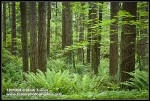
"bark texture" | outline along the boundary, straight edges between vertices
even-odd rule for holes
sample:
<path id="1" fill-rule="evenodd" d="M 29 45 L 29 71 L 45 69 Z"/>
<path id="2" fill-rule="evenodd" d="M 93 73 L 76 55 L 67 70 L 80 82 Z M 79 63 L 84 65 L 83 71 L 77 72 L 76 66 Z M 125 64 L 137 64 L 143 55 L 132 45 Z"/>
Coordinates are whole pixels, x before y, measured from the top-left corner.
<path id="1" fill-rule="evenodd" d="M 129 23 L 123 25 L 122 27 L 121 42 L 121 66 L 120 70 L 121 76 L 121 81 L 126 81 L 130 79 L 132 77 L 127 73 L 125 72 L 133 72 L 135 69 L 135 47 L 136 31 L 136 25 L 131 25 L 129 21 L 133 20 L 136 21 L 136 16 L 137 7 L 137 2 L 124 2 L 123 5 L 123 10 L 127 11 L 128 12 L 132 15 L 135 16 L 135 17 L 130 18 L 128 17 L 121 19 L 124 21 L 128 21 Z"/>
<path id="2" fill-rule="evenodd" d="M 111 8 L 110 7 L 111 11 L 111 19 L 115 19 L 116 21 L 111 23 L 110 28 L 111 32 L 110 30 L 110 58 L 109 56 L 110 62 L 109 61 L 110 65 L 109 63 L 109 69 L 110 77 L 112 77 L 112 79 L 116 79 L 118 67 L 118 18 L 113 16 L 116 16 L 118 11 L 119 11 L 119 2 L 111 2 L 111 6 L 110 4 Z"/>
<path id="3" fill-rule="evenodd" d="M 38 20 L 38 69 L 39 69 L 44 72 L 46 71 L 47 57 L 47 42 L 46 27 L 46 2 L 39 2 L 38 5 L 38 15 L 39 13 Z"/>
<path id="4" fill-rule="evenodd" d="M 37 23 L 36 18 L 37 20 L 36 11 L 36 2 L 30 2 L 29 4 L 30 18 L 30 71 L 36 73 L 37 72 L 38 64 L 38 49 L 37 34 Z"/>

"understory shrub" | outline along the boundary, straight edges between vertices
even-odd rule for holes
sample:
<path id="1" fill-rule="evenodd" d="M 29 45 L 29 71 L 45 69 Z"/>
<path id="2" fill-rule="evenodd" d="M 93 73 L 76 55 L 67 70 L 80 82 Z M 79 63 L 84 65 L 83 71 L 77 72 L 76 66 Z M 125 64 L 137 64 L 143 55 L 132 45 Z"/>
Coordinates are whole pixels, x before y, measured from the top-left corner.
<path id="1" fill-rule="evenodd" d="M 88 74 L 89 73 L 80 75 L 77 73 L 70 73 L 70 71 L 68 70 L 63 71 L 59 70 L 60 71 L 56 72 L 55 69 L 49 70 L 51 69 L 47 69 L 47 72 L 43 73 L 42 71 L 38 70 L 38 72 L 36 74 L 32 73 L 26 74 L 27 82 L 26 82 L 30 88 L 43 88 L 47 89 L 51 92 L 56 93 L 69 94 L 73 93 L 86 92 L 96 92 L 101 90 L 108 89 L 107 86 L 103 86 L 106 85 L 105 76 L 105 75 L 102 77 L 94 75 Z M 111 85 L 110 87 L 112 87 Z"/>
<path id="2" fill-rule="evenodd" d="M 136 70 L 133 72 L 127 73 L 129 74 L 134 77 L 129 79 L 131 80 L 121 83 L 124 85 L 128 87 L 131 87 L 135 89 L 142 90 L 148 90 L 148 72 L 146 71 L 142 71 Z"/>

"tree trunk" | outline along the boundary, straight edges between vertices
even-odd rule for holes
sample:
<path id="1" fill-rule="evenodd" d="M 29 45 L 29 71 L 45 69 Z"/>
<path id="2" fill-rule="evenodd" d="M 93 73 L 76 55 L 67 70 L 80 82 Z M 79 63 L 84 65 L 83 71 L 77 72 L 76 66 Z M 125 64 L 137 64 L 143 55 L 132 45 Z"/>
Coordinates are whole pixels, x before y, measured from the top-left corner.
<path id="1" fill-rule="evenodd" d="M 62 5 L 63 3 L 64 11 L 62 12 L 63 14 L 61 15 L 65 18 L 63 18 L 63 23 L 61 24 L 65 26 L 62 26 L 63 30 L 63 38 L 66 37 L 65 40 L 65 46 L 71 46 L 73 44 L 72 35 L 72 22 L 71 7 L 70 2 L 63 2 Z M 67 61 L 70 65 L 72 62 L 72 53 L 70 49 L 66 54 L 67 58 Z M 64 43 L 64 40 L 63 41 Z"/>
<path id="2" fill-rule="evenodd" d="M 125 23 L 122 27 L 121 42 L 121 58 L 122 56 L 121 62 L 121 66 L 120 70 L 121 76 L 121 81 L 126 81 L 130 79 L 132 77 L 127 73 L 125 72 L 133 72 L 135 69 L 135 47 L 136 31 L 136 25 L 130 25 L 130 23 L 126 24 Z M 136 21 L 136 16 L 137 7 L 137 2 L 124 2 L 123 5 L 123 10 L 127 11 L 128 12 L 132 15 L 135 16 L 135 17 L 130 18 L 128 17 L 121 19 L 124 21 L 129 21 L 133 20 Z"/>
<path id="3" fill-rule="evenodd" d="M 48 15 L 47 20 L 48 21 L 47 28 L 47 56 L 49 56 L 50 52 L 50 26 L 51 12 L 51 5 L 50 7 L 51 3 L 52 2 L 48 2 L 48 10 L 47 17 Z"/>
<path id="4" fill-rule="evenodd" d="M 11 22 L 12 24 L 11 15 L 11 2 L 8 3 L 9 15 L 9 28 L 11 28 Z M 11 48 L 10 45 L 7 47 Z"/>
<path id="5" fill-rule="evenodd" d="M 39 2 L 38 5 L 38 14 L 39 12 L 38 21 L 38 69 L 39 69 L 44 72 L 46 71 L 47 56 L 47 43 L 46 39 L 47 41 L 46 30 L 46 2 Z"/>
<path id="6" fill-rule="evenodd" d="M 26 27 L 27 23 L 27 17 L 26 12 L 27 14 L 26 3 L 24 2 L 20 2 L 20 6 L 21 18 L 21 31 L 22 35 L 21 33 L 22 48 L 22 53 L 23 67 L 23 72 L 27 72 L 28 70 L 28 53 L 27 38 L 27 25 Z M 24 80 L 25 78 L 25 76 L 23 75 Z"/>
<path id="7" fill-rule="evenodd" d="M 139 38 L 137 46 L 137 51 L 139 63 L 139 66 L 138 66 L 140 70 L 142 70 L 146 67 L 146 63 L 148 66 L 148 57 L 145 55 L 148 55 L 148 28 L 141 28 L 140 31 L 138 38 L 139 36 Z M 148 26 L 148 21 L 146 21 L 148 18 L 148 16 L 139 16 L 139 20 L 142 24 L 142 27 Z M 145 4 L 144 2 L 139 5 L 143 7 L 139 9 L 141 12 L 148 12 L 148 4 Z"/>
<path id="8" fill-rule="evenodd" d="M 36 12 L 36 2 L 29 2 L 29 5 L 30 9 L 29 7 L 30 14 L 29 12 L 30 16 L 30 68 L 31 72 L 37 73 L 35 72 L 37 72 L 38 64 L 38 52 L 37 37 L 37 24 L 36 17 L 37 19 Z"/>
<path id="9" fill-rule="evenodd" d="M 55 28 L 56 37 L 57 39 L 58 32 L 57 23 L 58 19 L 57 14 L 57 8 L 58 10 L 57 5 L 57 1 L 56 4 L 56 12 L 55 25 L 56 25 Z"/>
<path id="10" fill-rule="evenodd" d="M 76 36 L 76 40 L 80 39 L 78 38 L 79 26 L 79 20 L 78 13 L 75 18 L 76 20 L 76 31 L 77 35 Z"/>
<path id="11" fill-rule="evenodd" d="M 5 48 L 6 45 L 6 2 L 3 2 L 3 44 Z"/>
<path id="12" fill-rule="evenodd" d="M 83 24 L 84 16 L 84 10 L 83 5 L 84 7 L 85 3 L 81 3 L 82 11 L 81 9 L 80 18 L 80 31 L 79 38 L 79 42 L 82 43 L 84 39 L 84 22 Z M 79 55 L 78 53 L 79 58 L 79 62 L 80 60 L 84 65 L 84 52 L 83 48 L 79 48 L 78 51 Z"/>
<path id="13" fill-rule="evenodd" d="M 78 16 L 80 15 L 76 14 L 75 15 L 75 23 L 76 33 L 74 42 L 77 43 L 79 40 L 79 17 Z M 74 59 L 75 57 L 75 53 L 79 51 L 78 49 L 73 51 L 75 52 L 72 54 L 74 54 L 73 57 Z M 76 61 L 77 60 L 79 60 L 79 54 L 76 55 L 77 57 Z M 75 59 L 74 60 L 75 63 Z"/>
<path id="14" fill-rule="evenodd" d="M 89 19 L 88 30 L 87 39 L 89 44 L 87 46 L 87 63 L 90 63 L 90 59 L 91 57 L 90 58 L 91 50 L 91 25 L 92 25 L 90 20 L 92 19 L 92 14 L 91 16 L 92 10 L 91 8 L 90 10 L 91 6 L 91 3 L 89 3 L 89 9 L 88 17 Z"/>
<path id="15" fill-rule="evenodd" d="M 98 67 L 100 64 L 100 48 L 101 44 L 100 46 L 101 38 L 102 26 L 100 24 L 99 30 L 100 28 L 100 33 L 97 33 L 97 40 L 96 44 L 97 50 L 96 48 L 97 53 L 96 56 L 97 56 L 96 60 L 97 58 L 96 62 Z M 102 18 L 103 6 L 103 2 L 101 2 L 101 6 L 99 8 L 99 20 L 101 24 L 102 22 Z"/>
<path id="16" fill-rule="evenodd" d="M 12 54 L 15 55 L 16 55 L 16 49 L 17 51 L 16 44 L 16 13 L 15 6 L 15 2 L 12 2 L 12 32 L 11 41 L 12 45 L 11 43 Z"/>
<path id="17" fill-rule="evenodd" d="M 117 21 L 111 23 L 110 28 L 111 32 L 110 30 L 110 56 L 109 60 L 110 58 L 109 71 L 110 77 L 114 80 L 118 79 L 115 77 L 117 77 L 118 63 L 118 23 L 117 25 L 118 21 L 118 18 L 113 17 L 116 16 L 118 11 L 119 11 L 119 2 L 111 2 L 111 6 L 110 4 L 111 8 L 110 7 L 111 11 L 111 20 L 114 19 Z"/>
<path id="18" fill-rule="evenodd" d="M 11 24 L 11 5 L 12 4 L 8 3 L 9 12 L 9 16 L 10 26 Z"/>
<path id="19" fill-rule="evenodd" d="M 65 21 L 66 23 L 65 15 L 65 11 L 66 13 L 65 8 L 65 2 L 62 2 L 62 7 L 63 5 L 62 12 L 62 49 L 64 49 L 66 45 L 66 33 L 65 26 L 66 28 Z"/>
<path id="20" fill-rule="evenodd" d="M 91 66 L 94 71 L 95 74 L 98 74 L 98 69 L 99 61 L 98 61 L 100 56 L 98 56 L 98 42 L 97 44 L 98 39 L 97 34 L 95 30 L 97 29 L 93 28 L 91 29 L 92 41 L 92 54 L 91 52 L 92 61 Z M 91 2 L 93 3 L 89 3 L 91 8 L 92 5 L 91 11 L 92 27 L 96 25 L 96 18 L 98 18 L 97 13 L 97 8 L 98 10 L 97 5 L 95 2 Z"/>

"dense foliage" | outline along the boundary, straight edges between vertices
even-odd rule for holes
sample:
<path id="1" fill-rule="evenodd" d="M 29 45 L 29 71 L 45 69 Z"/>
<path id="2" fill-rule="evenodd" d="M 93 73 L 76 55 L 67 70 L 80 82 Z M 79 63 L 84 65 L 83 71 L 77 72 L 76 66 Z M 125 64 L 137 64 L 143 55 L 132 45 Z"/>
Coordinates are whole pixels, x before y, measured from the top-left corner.
<path id="1" fill-rule="evenodd" d="M 88 33 L 88 25 L 90 21 L 88 18 L 89 4 L 86 2 L 82 10 L 81 2 L 75 2 L 71 3 L 73 32 L 72 36 L 73 40 L 73 44 L 62 49 L 62 17 L 62 3 L 57 1 L 57 9 L 55 3 L 56 2 L 51 2 L 51 9 L 50 32 L 51 32 L 50 39 L 50 54 L 47 58 L 46 71 L 45 73 L 38 69 L 36 73 L 30 72 L 23 73 L 23 68 L 22 53 L 21 30 L 20 13 L 19 2 L 16 2 L 16 22 L 17 30 L 16 28 L 17 37 L 16 39 L 17 55 L 12 55 L 11 50 L 11 20 L 9 4 L 9 1 L 6 5 L 6 45 L 2 44 L 2 99 L 39 99 L 139 99 L 148 99 L 148 86 L 149 82 L 148 69 L 148 51 L 144 57 L 144 58 L 139 55 L 138 51 L 139 51 L 138 44 L 144 37 L 148 38 L 148 31 L 143 34 L 139 34 L 141 30 L 148 30 L 148 11 L 143 10 L 143 8 L 148 6 L 147 2 L 138 2 L 138 11 L 137 9 L 139 19 L 135 21 L 127 22 L 123 22 L 122 19 L 124 17 L 133 17 L 131 14 L 125 11 L 121 10 L 115 16 L 119 18 L 118 23 L 118 37 L 121 38 L 121 26 L 125 24 L 131 24 L 136 25 L 137 30 L 136 45 L 137 46 L 135 56 L 136 56 L 135 67 L 135 71 L 131 72 L 127 72 L 132 78 L 125 82 L 120 82 L 120 67 L 121 61 L 119 59 L 117 77 L 117 81 L 113 80 L 109 73 L 109 63 L 110 43 L 111 43 L 109 38 L 110 34 L 110 23 L 115 22 L 115 19 L 110 19 L 110 2 L 97 3 L 98 6 L 103 5 L 103 12 L 102 21 L 97 23 L 93 27 L 98 34 L 100 31 L 99 26 L 102 26 L 101 39 L 100 46 L 101 44 L 100 57 L 100 64 L 98 67 L 98 74 L 94 74 L 91 64 L 86 62 L 87 50 L 87 45 L 90 44 L 87 37 Z M 45 89 L 52 94 L 56 94 L 60 93 L 60 96 L 50 95 L 52 96 L 19 96 L 15 95 L 13 96 L 7 95 L 8 89 Z M 81 13 L 84 14 L 84 18 L 83 22 L 85 27 L 84 30 L 84 40 L 80 41 L 79 40 L 80 31 L 77 31 L 79 28 L 80 16 Z M 70 50 L 73 52 L 73 64 L 68 64 L 66 61 L 67 57 L 64 54 Z M 30 59 L 30 37 L 29 26 L 27 26 L 28 42 L 28 53 L 29 57 L 26 58 Z M 84 55 L 83 62 L 79 60 L 80 57 L 78 52 L 80 47 L 83 49 Z M 121 57 L 120 50 L 117 57 L 119 58 Z M 120 45 L 121 41 L 119 38 L 118 45 Z M 25 79 L 23 81 L 23 75 L 25 74 Z M 29 25 L 29 20 L 27 20 L 27 24 Z M 29 10 L 28 5 L 26 10 Z M 57 18 L 56 15 L 56 9 L 57 11 Z M 29 70 L 32 68 L 29 66 Z M 141 18 L 144 16 L 146 18 Z"/>

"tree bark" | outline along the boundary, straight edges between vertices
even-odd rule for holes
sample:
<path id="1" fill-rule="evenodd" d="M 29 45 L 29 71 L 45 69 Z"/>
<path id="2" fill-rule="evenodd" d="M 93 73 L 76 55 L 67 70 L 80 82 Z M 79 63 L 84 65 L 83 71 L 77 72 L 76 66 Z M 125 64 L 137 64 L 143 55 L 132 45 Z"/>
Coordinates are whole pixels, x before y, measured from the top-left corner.
<path id="1" fill-rule="evenodd" d="M 83 8 L 85 4 L 86 3 L 81 3 L 82 11 L 81 9 L 80 18 L 80 28 L 79 41 L 80 42 L 82 43 L 84 39 L 84 22 L 83 24 L 84 16 L 84 8 Z M 80 60 L 84 65 L 84 52 L 83 48 L 79 48 L 78 50 L 79 56 L 78 54 L 79 58 L 79 62 Z"/>
<path id="2" fill-rule="evenodd" d="M 5 48 L 6 45 L 6 2 L 3 2 L 3 44 Z"/>
<path id="3" fill-rule="evenodd" d="M 36 17 L 37 19 L 36 12 L 36 2 L 29 2 L 29 8 L 30 14 L 29 12 L 30 16 L 30 71 L 36 73 L 38 68 L 38 45 L 37 42 L 38 44 L 37 39 L 37 24 Z"/>
<path id="4" fill-rule="evenodd" d="M 9 12 L 9 16 L 10 26 L 11 24 L 11 5 L 12 4 L 8 3 Z"/>
<path id="5" fill-rule="evenodd" d="M 16 49 L 17 51 L 16 44 L 16 13 L 15 6 L 15 2 L 12 2 L 12 31 L 11 40 L 11 44 L 12 54 L 15 55 L 16 55 Z"/>
<path id="6" fill-rule="evenodd" d="M 9 15 L 9 26 L 11 29 L 11 22 L 12 24 L 11 17 L 11 2 L 8 3 Z M 9 47 L 10 47 L 10 46 L 9 45 Z"/>
<path id="7" fill-rule="evenodd" d="M 47 56 L 49 56 L 50 52 L 50 26 L 51 12 L 51 2 L 48 2 L 48 10 L 47 17 L 48 15 L 47 19 L 48 23 L 47 24 Z"/>
<path id="8" fill-rule="evenodd" d="M 27 72 L 28 70 L 28 53 L 27 38 L 27 25 L 26 27 L 27 23 L 27 16 L 26 12 L 27 14 L 26 3 L 24 2 L 20 2 L 20 6 L 21 18 L 21 34 L 22 48 L 22 53 L 23 67 L 23 72 Z M 25 78 L 25 76 L 23 75 L 24 80 Z"/>
<path id="9" fill-rule="evenodd" d="M 65 8 L 65 2 L 62 2 L 62 8 L 63 6 L 62 11 L 62 49 L 64 49 L 66 45 L 66 33 L 65 26 L 66 28 L 65 24 L 66 20 L 65 22 L 66 18 L 65 20 L 65 11 L 66 13 Z"/>
<path id="10" fill-rule="evenodd" d="M 46 2 L 39 2 L 38 5 L 38 14 L 39 12 L 38 21 L 38 69 L 39 69 L 44 72 L 46 72 L 47 57 L 47 43 L 46 39 L 47 41 L 46 30 Z"/>
<path id="11" fill-rule="evenodd" d="M 148 59 L 146 55 L 148 55 L 148 43 L 147 45 L 148 41 L 148 36 L 147 38 L 148 34 L 148 28 L 142 28 L 141 27 L 140 32 L 138 37 L 141 39 L 138 40 L 137 49 L 138 58 L 139 62 L 139 66 L 138 66 L 140 70 L 143 70 L 146 66 L 147 63 L 148 65 Z M 148 16 L 139 16 L 139 21 L 142 23 L 142 27 L 148 26 L 148 21 L 146 21 L 148 18 Z M 142 8 L 138 9 L 142 12 L 148 12 L 148 4 L 145 4 L 144 2 L 142 3 L 141 4 Z"/>
<path id="12" fill-rule="evenodd" d="M 62 47 L 69 46 L 71 46 L 73 44 L 72 35 L 72 20 L 71 7 L 70 2 L 63 2 L 62 5 L 63 3 L 64 11 L 62 12 L 63 14 L 61 15 L 65 18 L 63 18 L 63 23 L 61 24 L 65 25 L 61 27 L 63 27 L 63 37 L 62 35 L 63 38 L 66 37 L 65 39 L 65 43 L 63 39 L 63 41 L 65 44 L 66 45 Z M 72 54 L 71 50 L 67 50 L 69 51 L 66 53 L 67 58 L 67 62 L 70 64 L 72 63 Z"/>
<path id="13" fill-rule="evenodd" d="M 118 67 L 118 23 L 117 25 L 118 21 L 118 18 L 113 17 L 116 16 L 118 11 L 119 11 L 119 2 L 111 2 L 111 6 L 110 4 L 111 8 L 110 7 L 111 11 L 111 20 L 114 19 L 117 21 L 111 23 L 110 28 L 111 32 L 110 30 L 110 56 L 109 60 L 110 58 L 109 67 L 109 71 L 110 77 L 114 80 L 116 80 Z"/>
<path id="14" fill-rule="evenodd" d="M 91 66 L 94 71 L 95 74 L 98 74 L 98 69 L 99 61 L 98 61 L 100 56 L 98 56 L 98 44 L 97 40 L 98 42 L 98 38 L 97 34 L 95 30 L 97 29 L 93 28 L 91 29 L 92 41 L 92 54 L 91 52 L 92 61 Z M 97 23 L 96 22 L 96 17 L 98 20 L 97 12 L 98 8 L 96 3 L 94 2 L 91 3 L 90 1 L 90 8 L 92 5 L 91 12 L 92 26 L 93 27 L 94 25 L 94 28 Z"/>
<path id="15" fill-rule="evenodd" d="M 87 63 L 90 63 L 90 61 L 91 55 L 90 57 L 91 51 L 91 25 L 92 25 L 90 20 L 92 19 L 92 14 L 91 16 L 92 10 L 91 8 L 90 10 L 91 6 L 91 3 L 89 1 L 89 9 L 88 17 L 89 21 L 88 26 L 88 30 L 87 39 L 89 44 L 87 46 Z"/>
<path id="16" fill-rule="evenodd" d="M 102 25 L 99 26 L 100 31 L 101 32 L 97 33 L 97 40 L 96 44 L 97 50 L 96 48 L 97 54 L 96 55 L 97 57 L 96 60 L 97 58 L 96 62 L 98 67 L 100 64 L 100 51 L 101 47 L 100 49 L 101 45 L 100 46 L 101 39 Z M 103 6 L 103 2 L 99 2 L 102 4 L 99 6 L 99 20 L 101 24 L 102 22 L 102 18 Z"/>
<path id="17" fill-rule="evenodd" d="M 132 77 L 127 73 L 125 72 L 133 72 L 135 69 L 135 47 L 136 31 L 136 25 L 130 25 L 130 23 L 122 25 L 121 43 L 121 58 L 122 56 L 121 62 L 121 66 L 120 70 L 121 76 L 121 81 L 126 81 L 130 79 Z M 127 11 L 127 13 L 128 11 L 131 15 L 136 16 L 131 18 L 127 17 L 122 19 L 124 21 L 129 21 L 133 20 L 136 21 L 136 17 L 137 6 L 137 2 L 124 2 L 123 5 L 123 10 Z"/>
<path id="18" fill-rule="evenodd" d="M 57 8 L 58 10 L 57 5 L 57 1 L 56 4 L 56 13 L 55 24 L 56 26 L 55 27 L 56 39 L 58 34 L 58 33 L 57 20 L 58 20 L 57 13 Z"/>

